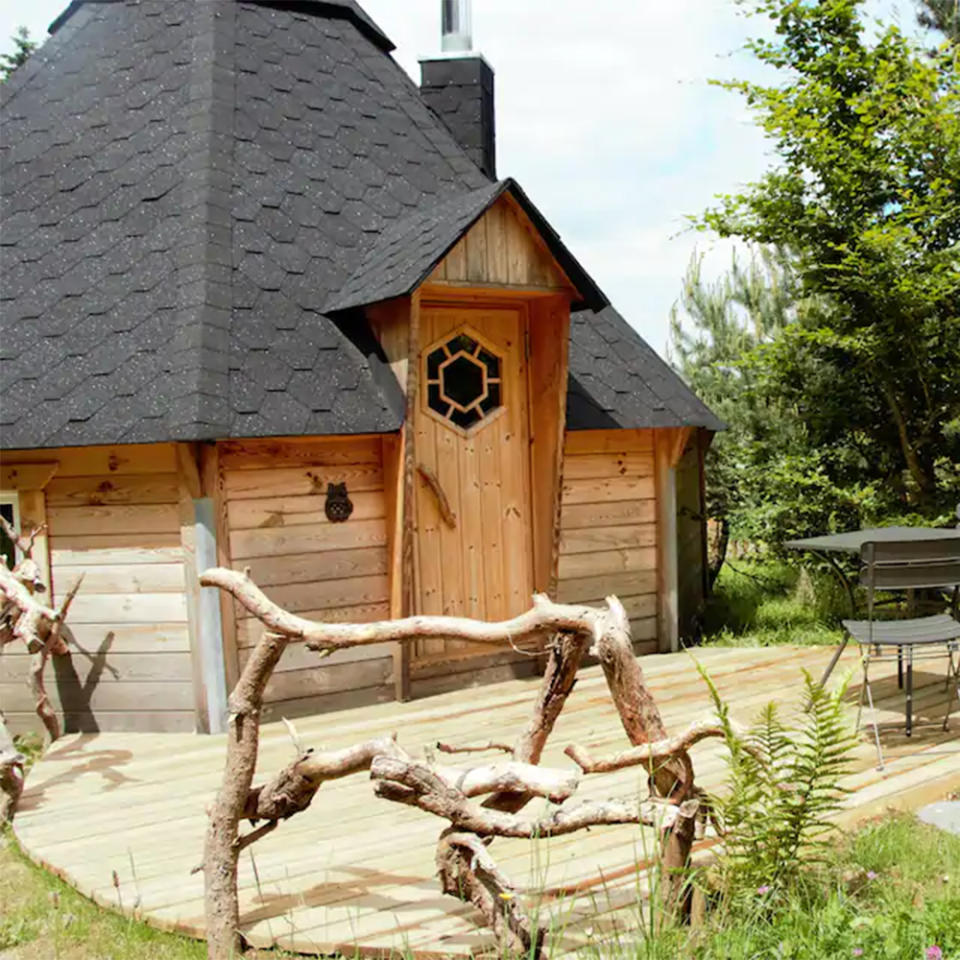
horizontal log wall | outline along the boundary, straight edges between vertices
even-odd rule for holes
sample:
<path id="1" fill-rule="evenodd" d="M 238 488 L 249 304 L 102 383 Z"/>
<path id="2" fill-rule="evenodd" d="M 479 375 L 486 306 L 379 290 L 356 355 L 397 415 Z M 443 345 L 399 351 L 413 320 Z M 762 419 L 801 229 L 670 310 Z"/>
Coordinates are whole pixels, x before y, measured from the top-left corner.
<path id="1" fill-rule="evenodd" d="M 85 579 L 67 618 L 75 643 L 68 658 L 53 658 L 47 672 L 47 688 L 57 710 L 63 712 L 65 730 L 193 730 L 195 717 L 179 514 L 177 464 L 174 445 L 159 444 L 50 450 L 3 455 L 4 463 L 43 461 L 57 462 L 57 470 L 42 492 L 36 493 L 45 508 L 54 603 L 85 571 Z M 17 643 L 0 651 L 0 704 L 15 729 L 39 729 L 26 680 L 29 658 Z M 27 527 L 33 518 L 24 515 L 21 522 Z"/>
<path id="2" fill-rule="evenodd" d="M 638 654 L 656 652 L 657 576 L 654 465 L 652 432 L 636 430 L 574 431 L 565 435 L 557 597 L 559 601 L 601 604 L 606 595 L 617 594 L 630 616 L 632 637 Z"/>
<path id="3" fill-rule="evenodd" d="M 219 444 L 229 535 L 230 562 L 235 569 L 249 568 L 252 578 L 272 600 L 291 611 L 315 620 L 362 622 L 390 618 L 389 554 L 381 438 L 308 439 L 284 441 L 229 441 Z M 322 660 L 298 643 L 288 647 L 267 687 L 265 718 L 270 719 L 393 699 L 393 649 L 387 644 L 342 651 Z M 354 508 L 348 521 L 332 524 L 324 513 L 328 483 L 345 483 Z M 241 668 L 262 632 L 261 624 L 236 605 L 237 650 Z"/>

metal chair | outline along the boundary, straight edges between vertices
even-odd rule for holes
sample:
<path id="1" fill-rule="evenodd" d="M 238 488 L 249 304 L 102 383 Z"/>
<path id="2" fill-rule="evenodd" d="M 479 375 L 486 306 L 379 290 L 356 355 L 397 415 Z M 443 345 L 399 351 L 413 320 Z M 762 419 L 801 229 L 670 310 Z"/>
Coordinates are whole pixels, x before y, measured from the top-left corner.
<path id="1" fill-rule="evenodd" d="M 845 620 L 842 625 L 860 648 L 864 676 L 856 724 L 859 731 L 865 697 L 872 713 L 879 770 L 884 766 L 876 711 L 869 682 L 869 667 L 874 662 L 897 659 L 899 679 L 902 687 L 904 655 L 906 659 L 905 733 L 909 737 L 913 733 L 913 665 L 916 660 L 939 658 L 946 654 L 948 659 L 946 683 L 948 697 L 943 725 L 946 731 L 954 695 L 960 699 L 960 622 L 957 618 L 957 599 L 960 594 L 960 536 L 954 538 L 926 541 L 867 542 L 862 545 L 860 579 L 867 591 L 867 620 Z M 906 619 L 877 621 L 874 617 L 876 591 L 910 591 L 928 589 L 953 588 L 951 612 Z M 893 649 L 885 654 L 884 648 Z"/>

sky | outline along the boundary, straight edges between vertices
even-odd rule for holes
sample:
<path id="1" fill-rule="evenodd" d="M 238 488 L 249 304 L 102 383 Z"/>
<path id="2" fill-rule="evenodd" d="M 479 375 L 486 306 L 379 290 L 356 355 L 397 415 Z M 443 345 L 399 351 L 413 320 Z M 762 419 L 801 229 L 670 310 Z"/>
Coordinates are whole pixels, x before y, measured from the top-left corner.
<path id="1" fill-rule="evenodd" d="M 515 178 L 621 313 L 662 354 L 668 341 L 670 309 L 678 297 L 687 264 L 694 254 L 704 254 L 706 276 L 719 275 L 729 263 L 731 244 L 691 230 L 687 218 L 704 210 L 717 195 L 734 191 L 760 176 L 773 159 L 738 96 L 709 84 L 710 78 L 757 77 L 757 67 L 741 50 L 744 40 L 765 26 L 744 16 L 731 0 L 472 0 L 474 46 L 496 71 L 497 175 Z M 359 0 L 398 48 L 392 56 L 418 81 L 420 59 L 440 50 L 439 0 Z M 66 0 L 0 0 L 0 51 L 12 49 L 8 39 L 21 23 L 37 38 L 46 37 L 46 27 L 66 5 Z M 870 14 L 913 30 L 913 9 L 910 0 L 868 0 Z"/>

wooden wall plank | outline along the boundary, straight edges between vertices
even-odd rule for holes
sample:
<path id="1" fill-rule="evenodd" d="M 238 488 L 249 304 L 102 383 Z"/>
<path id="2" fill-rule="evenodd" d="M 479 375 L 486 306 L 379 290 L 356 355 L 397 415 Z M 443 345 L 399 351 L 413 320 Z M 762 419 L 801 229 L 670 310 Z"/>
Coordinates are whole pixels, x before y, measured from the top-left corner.
<path id="1" fill-rule="evenodd" d="M 365 604 L 335 608 L 300 610 L 299 615 L 305 618 L 322 622 L 339 623 L 366 623 L 390 618 L 390 603 L 385 602 Z M 254 645 L 262 635 L 263 625 L 257 619 L 246 617 L 237 620 L 237 629 L 238 647 L 243 648 Z"/>
<path id="2" fill-rule="evenodd" d="M 562 503 L 560 527 L 565 532 L 590 527 L 605 527 L 621 524 L 631 525 L 640 524 L 656 524 L 656 505 L 654 500 L 628 500 L 597 503 L 571 504 Z"/>
<path id="3" fill-rule="evenodd" d="M 114 594 L 98 595 L 80 591 L 70 609 L 70 623 L 99 623 L 111 626 L 130 623 L 173 622 L 186 622 L 187 616 L 185 593 L 127 594 Z"/>
<path id="4" fill-rule="evenodd" d="M 274 556 L 245 559 L 235 564 L 236 570 L 249 566 L 251 578 L 262 588 L 285 584 L 309 583 L 389 573 L 389 558 L 382 546 L 311 553 L 300 553 L 287 556 Z"/>
<path id="5" fill-rule="evenodd" d="M 173 444 L 124 444 L 126 445 L 48 449 L 43 451 L 43 459 L 56 460 L 58 464 L 57 477 L 92 476 L 108 477 L 117 475 L 171 473 L 176 473 L 176 452 Z M 3 451 L 2 460 L 7 465 L 38 460 L 37 450 L 29 451 Z"/>
<path id="6" fill-rule="evenodd" d="M 392 680 L 393 661 L 391 656 L 378 659 L 341 664 L 328 664 L 319 669 L 308 669 L 274 673 L 268 682 L 264 696 L 266 701 L 279 701 L 310 697 L 318 697 L 327 694 L 385 685 Z"/>
<path id="7" fill-rule="evenodd" d="M 623 594 L 654 593 L 657 585 L 656 574 L 652 569 L 641 571 L 626 571 L 582 578 L 560 579 L 558 586 L 558 601 L 563 602 L 581 602 L 581 597 L 604 597 L 611 594 L 618 595 Z"/>
<path id="8" fill-rule="evenodd" d="M 230 547 L 234 563 L 253 557 L 283 556 L 298 553 L 322 552 L 363 547 L 380 547 L 385 549 L 387 544 L 387 532 L 385 519 L 364 521 L 360 520 L 334 524 L 306 524 L 301 526 L 264 528 L 230 532 Z"/>
<path id="9" fill-rule="evenodd" d="M 276 438 L 233 440 L 220 441 L 217 445 L 221 468 L 228 471 L 248 469 L 260 471 L 266 468 L 292 468 L 318 466 L 335 467 L 339 465 L 380 464 L 380 435 L 359 436 L 334 436 L 291 438 Z"/>
<path id="10" fill-rule="evenodd" d="M 563 580 L 627 571 L 643 571 L 656 569 L 656 546 L 635 549 L 601 550 L 570 554 L 561 553 L 559 565 L 559 578 Z"/>
<path id="11" fill-rule="evenodd" d="M 189 654 L 185 649 L 176 657 L 165 651 L 119 653 L 112 648 L 98 656 L 88 655 L 76 649 L 72 650 L 67 658 L 53 657 L 48 667 L 48 685 L 60 684 L 62 678 L 79 684 L 107 684 L 149 682 L 191 682 L 192 669 Z M 0 655 L 0 682 L 19 682 L 30 669 L 30 655 L 5 649 Z"/>
<path id="12" fill-rule="evenodd" d="M 310 669 L 338 664 L 347 664 L 364 660 L 374 660 L 392 657 L 393 643 L 374 644 L 338 650 L 326 657 L 321 657 L 318 652 L 308 649 L 303 642 L 291 642 L 285 650 L 276 668 L 276 673 Z M 253 646 L 245 646 L 239 650 L 241 668 L 245 665 L 253 650 Z"/>
<path id="13" fill-rule="evenodd" d="M 653 477 L 616 476 L 603 479 L 577 480 L 563 480 L 563 501 L 565 505 L 611 501 L 652 499 L 656 496 Z"/>
<path id="14" fill-rule="evenodd" d="M 569 432 L 565 438 L 563 497 L 560 520 L 559 600 L 599 605 L 611 593 L 619 597 L 630 619 L 634 643 L 648 646 L 657 634 L 657 579 L 658 557 L 654 471 L 654 455 L 650 431 L 607 431 Z"/>
<path id="15" fill-rule="evenodd" d="M 82 590 L 86 593 L 100 595 L 156 593 L 182 593 L 184 588 L 183 575 L 180 564 L 176 562 L 160 563 L 81 565 L 58 564 L 57 571 L 59 583 L 65 590 L 83 574 Z"/>
<path id="16" fill-rule="evenodd" d="M 172 474 L 69 477 L 55 477 L 46 488 L 47 503 L 51 507 L 93 506 L 116 504 L 149 504 L 176 503 L 178 498 L 178 483 L 176 474 Z"/>
<path id="17" fill-rule="evenodd" d="M 561 552 L 566 555 L 626 548 L 635 548 L 653 546 L 656 542 L 656 525 L 652 523 L 626 524 L 620 526 L 599 526 L 564 529 L 561 535 Z"/>
<path id="18" fill-rule="evenodd" d="M 0 466 L 0 490 L 13 491 L 41 490 L 45 488 L 60 465 L 55 461 L 15 463 L 8 463 L 4 453 L 3 462 Z M 36 460 L 42 460 L 42 456 L 38 456 Z"/>
<path id="19" fill-rule="evenodd" d="M 272 586 L 264 590 L 268 597 L 282 607 L 291 612 L 385 603 L 389 603 L 389 578 L 385 575 L 319 581 Z"/>
<path id="20" fill-rule="evenodd" d="M 132 503 L 97 506 L 52 507 L 47 511 L 51 537 L 90 536 L 102 535 L 111 530 L 122 531 L 126 535 L 164 533 L 179 529 L 178 507 L 175 503 L 163 504 L 145 504 Z"/>
<path id="21" fill-rule="evenodd" d="M 166 532 L 147 536 L 132 534 L 105 534 L 69 537 L 57 536 L 50 546 L 53 565 L 92 567 L 100 565 L 115 565 L 181 563 L 181 553 L 179 533 Z"/>
<path id="22" fill-rule="evenodd" d="M 598 479 L 620 476 L 653 476 L 653 462 L 649 450 L 628 451 L 581 454 L 571 454 L 569 461 L 565 466 L 564 477 L 569 480 Z"/>
<path id="23" fill-rule="evenodd" d="M 228 502 L 228 516 L 230 529 L 234 531 L 267 527 L 294 526 L 300 524 L 322 524 L 329 523 L 325 513 L 325 492 L 305 496 L 267 497 L 254 499 L 232 500 Z M 379 490 L 365 492 L 350 492 L 350 498 L 355 506 L 349 522 L 369 519 L 379 519 L 385 515 L 385 504 L 383 492 Z"/>
<path id="24" fill-rule="evenodd" d="M 229 470 L 225 471 L 225 493 L 228 499 L 298 496 L 317 494 L 325 498 L 328 483 L 346 483 L 349 491 L 383 490 L 382 470 L 379 464 L 362 463 L 355 465 L 313 465 L 305 467 Z"/>
<path id="25" fill-rule="evenodd" d="M 181 622 L 155 622 L 140 624 L 119 624 L 115 625 L 71 623 L 68 628 L 73 642 L 81 651 L 82 655 L 94 655 L 106 653 L 126 654 L 175 653 L 189 653 L 190 647 L 187 626 Z"/>
<path id="26" fill-rule="evenodd" d="M 101 676 L 96 684 L 87 685 L 58 678 L 56 683 L 47 682 L 47 691 L 55 710 L 59 712 L 92 714 L 91 720 L 99 720 L 100 711 L 110 711 L 134 713 L 147 713 L 157 711 L 190 711 L 193 715 L 193 694 L 190 682 L 181 681 L 167 682 L 107 682 Z M 12 712 L 29 712 L 33 707 L 33 694 L 21 678 L 11 681 L 0 681 L 0 701 Z"/>

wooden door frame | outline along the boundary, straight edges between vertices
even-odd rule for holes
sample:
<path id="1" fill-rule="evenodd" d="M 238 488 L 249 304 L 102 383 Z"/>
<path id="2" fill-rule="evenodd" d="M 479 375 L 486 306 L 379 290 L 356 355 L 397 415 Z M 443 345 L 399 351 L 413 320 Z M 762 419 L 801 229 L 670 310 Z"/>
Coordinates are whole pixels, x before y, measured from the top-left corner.
<path id="1" fill-rule="evenodd" d="M 532 538 L 534 557 L 534 590 L 555 596 L 559 558 L 560 517 L 569 355 L 570 313 L 572 292 L 541 289 L 493 289 L 476 286 L 456 286 L 426 282 L 416 292 L 420 307 L 522 308 L 527 356 L 528 414 L 530 441 L 530 458 Z"/>
<path id="2" fill-rule="evenodd" d="M 571 292 L 552 289 L 509 289 L 427 282 L 411 294 L 368 309 L 368 314 L 379 317 L 379 337 L 405 394 L 405 418 L 397 439 L 384 447 L 395 479 L 390 524 L 394 539 L 391 551 L 392 617 L 409 616 L 414 610 L 413 600 L 418 590 L 418 546 L 416 534 L 416 488 L 417 464 L 415 414 L 420 398 L 420 312 L 423 307 L 478 308 L 521 308 L 529 346 L 527 364 L 531 515 L 535 590 L 555 595 L 559 557 L 560 516 L 567 385 Z M 409 645 L 399 644 L 395 657 L 395 690 L 398 701 L 409 699 L 411 683 Z M 385 337 L 385 330 L 395 331 Z"/>

